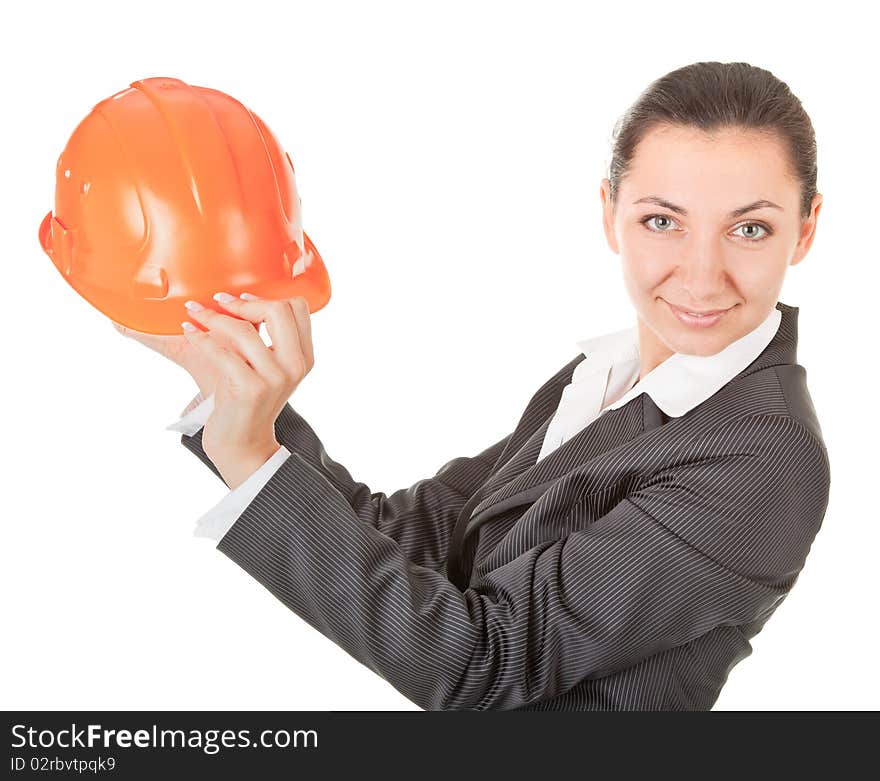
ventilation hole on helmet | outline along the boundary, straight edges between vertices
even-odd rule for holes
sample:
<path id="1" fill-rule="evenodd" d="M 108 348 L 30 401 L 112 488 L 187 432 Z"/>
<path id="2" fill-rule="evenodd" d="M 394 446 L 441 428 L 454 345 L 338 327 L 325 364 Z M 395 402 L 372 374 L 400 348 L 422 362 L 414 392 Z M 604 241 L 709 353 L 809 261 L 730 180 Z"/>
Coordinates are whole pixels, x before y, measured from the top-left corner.
<path id="1" fill-rule="evenodd" d="M 164 268 L 150 264 L 145 264 L 137 272 L 132 282 L 131 293 L 135 298 L 152 299 L 162 299 L 167 297 L 169 290 L 168 276 Z"/>

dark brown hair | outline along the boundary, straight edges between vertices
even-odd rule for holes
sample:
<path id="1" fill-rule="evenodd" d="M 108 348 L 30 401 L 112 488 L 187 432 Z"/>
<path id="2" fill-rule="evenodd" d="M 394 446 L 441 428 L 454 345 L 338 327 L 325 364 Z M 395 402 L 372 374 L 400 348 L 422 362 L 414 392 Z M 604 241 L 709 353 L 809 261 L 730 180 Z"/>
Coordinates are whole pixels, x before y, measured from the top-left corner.
<path id="1" fill-rule="evenodd" d="M 696 62 L 674 70 L 652 82 L 618 121 L 612 134 L 613 146 L 609 172 L 611 203 L 615 208 L 620 181 L 626 174 L 639 143 L 649 131 L 659 125 L 694 127 L 709 132 L 722 128 L 739 128 L 772 134 L 781 139 L 788 152 L 789 169 L 793 178 L 801 183 L 801 218 L 809 217 L 812 199 L 817 191 L 817 169 L 815 133 L 809 117 L 799 100 L 784 83 L 769 71 L 743 62 L 712 62 Z"/>

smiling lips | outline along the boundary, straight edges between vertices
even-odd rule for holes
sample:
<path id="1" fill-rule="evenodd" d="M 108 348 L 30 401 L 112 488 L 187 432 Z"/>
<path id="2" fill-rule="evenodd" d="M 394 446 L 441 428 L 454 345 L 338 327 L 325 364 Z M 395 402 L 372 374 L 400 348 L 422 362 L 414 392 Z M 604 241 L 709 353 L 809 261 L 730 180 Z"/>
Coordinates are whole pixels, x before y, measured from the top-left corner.
<path id="1" fill-rule="evenodd" d="M 680 322 L 690 326 L 705 327 L 711 326 L 718 322 L 726 312 L 733 308 L 700 311 L 687 310 L 672 304 L 667 301 L 667 304 Z"/>
<path id="2" fill-rule="evenodd" d="M 699 316 L 706 316 L 720 314 L 728 310 L 727 309 L 705 310 L 707 311 L 699 310 L 694 310 L 686 309 L 672 305 L 677 309 L 688 314 Z"/>

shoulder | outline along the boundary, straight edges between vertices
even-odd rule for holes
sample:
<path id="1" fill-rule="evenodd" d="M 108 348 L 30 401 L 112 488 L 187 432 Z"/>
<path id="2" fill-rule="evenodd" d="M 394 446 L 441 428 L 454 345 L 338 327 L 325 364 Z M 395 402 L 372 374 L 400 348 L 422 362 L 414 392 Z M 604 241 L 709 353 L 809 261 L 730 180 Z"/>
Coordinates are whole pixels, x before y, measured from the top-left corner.
<path id="1" fill-rule="evenodd" d="M 812 542 L 823 521 L 829 497 L 830 469 L 823 443 L 801 420 L 784 412 L 779 414 L 758 413 L 727 420 L 694 436 L 669 465 L 656 472 L 639 489 L 633 499 L 659 522 L 730 568 L 748 577 L 778 584 L 790 584 L 803 564 Z"/>
<path id="2" fill-rule="evenodd" d="M 759 412 L 725 420 L 692 436 L 679 456 L 685 462 L 695 459 L 704 460 L 706 464 L 738 464 L 740 468 L 731 470 L 728 476 L 731 482 L 757 484 L 782 490 L 794 490 L 803 486 L 817 486 L 827 491 L 830 481 L 830 464 L 826 447 L 821 437 L 807 421 L 784 410 L 777 413 Z"/>
<path id="3" fill-rule="evenodd" d="M 683 417 L 690 420 L 687 425 L 697 440 L 707 439 L 722 445 L 737 437 L 745 435 L 757 446 L 765 445 L 770 449 L 784 447 L 788 441 L 796 452 L 803 449 L 818 448 L 827 467 L 828 454 L 819 420 L 807 386 L 805 368 L 796 362 L 772 365 L 744 376 L 739 376 L 721 388 L 718 392 Z"/>
<path id="4" fill-rule="evenodd" d="M 824 443 L 820 424 L 806 383 L 806 369 L 798 364 L 781 364 L 773 367 L 775 376 L 778 383 L 780 392 L 783 396 L 788 414 L 807 428 L 824 447 Z"/>

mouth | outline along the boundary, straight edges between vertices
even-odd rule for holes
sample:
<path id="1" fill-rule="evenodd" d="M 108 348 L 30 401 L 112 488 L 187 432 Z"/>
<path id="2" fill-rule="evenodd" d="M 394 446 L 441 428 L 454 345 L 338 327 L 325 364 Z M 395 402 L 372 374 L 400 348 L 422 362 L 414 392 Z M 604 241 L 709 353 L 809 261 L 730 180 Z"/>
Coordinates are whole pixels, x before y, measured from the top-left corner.
<path id="1" fill-rule="evenodd" d="M 706 310 L 691 310 L 679 307 L 663 299 L 677 319 L 686 325 L 696 327 L 709 327 L 720 321 L 724 315 L 733 309 L 736 305 L 724 309 Z"/>

